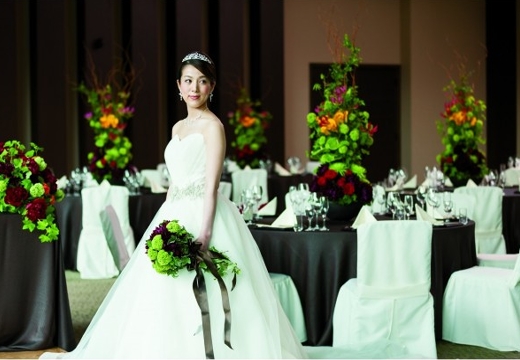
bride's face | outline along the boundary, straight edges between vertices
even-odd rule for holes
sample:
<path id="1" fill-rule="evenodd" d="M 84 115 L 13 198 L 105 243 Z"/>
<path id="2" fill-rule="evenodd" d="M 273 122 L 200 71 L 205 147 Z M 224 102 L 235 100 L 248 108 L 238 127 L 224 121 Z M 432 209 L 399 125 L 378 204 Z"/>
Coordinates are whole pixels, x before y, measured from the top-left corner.
<path id="1" fill-rule="evenodd" d="M 182 75 L 178 83 L 178 87 L 183 99 L 186 103 L 189 106 L 197 108 L 201 107 L 205 107 L 214 86 L 206 76 L 195 67 L 191 65 L 186 65 L 182 70 Z"/>

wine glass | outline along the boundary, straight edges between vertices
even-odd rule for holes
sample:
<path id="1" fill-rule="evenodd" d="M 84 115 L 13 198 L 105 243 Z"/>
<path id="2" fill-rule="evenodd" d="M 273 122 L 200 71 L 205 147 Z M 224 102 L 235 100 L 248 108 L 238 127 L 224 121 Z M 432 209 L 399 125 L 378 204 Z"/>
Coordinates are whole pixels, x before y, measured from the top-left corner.
<path id="1" fill-rule="evenodd" d="M 445 192 L 443 196 L 443 207 L 444 211 L 446 214 L 445 222 L 449 222 L 450 214 L 452 212 L 453 208 L 453 203 L 450 192 Z"/>
<path id="2" fill-rule="evenodd" d="M 253 211 L 254 219 L 257 220 L 261 218 L 261 217 L 258 213 L 260 203 L 262 199 L 263 193 L 263 189 L 261 185 L 253 185 L 251 188 L 252 195 L 254 200 L 255 204 Z"/>
<path id="3" fill-rule="evenodd" d="M 241 198 L 240 202 L 241 202 L 242 215 L 247 225 L 252 225 L 253 223 L 252 218 L 253 220 L 253 214 L 255 202 L 253 194 L 251 188 L 247 188 L 249 189 L 244 189 L 242 193 L 241 194 Z"/>
<path id="4" fill-rule="evenodd" d="M 432 216 L 435 217 L 436 209 L 439 208 L 441 203 L 438 191 L 434 188 L 430 188 L 427 195 L 426 199 L 428 204 L 433 208 L 432 212 Z"/>
<path id="5" fill-rule="evenodd" d="M 326 217 L 329 207 L 329 200 L 328 198 L 324 196 L 320 196 L 319 200 L 321 205 L 322 225 L 320 229 L 318 230 L 323 231 L 329 231 L 329 229 L 326 225 L 326 221 L 327 215 Z"/>
<path id="6" fill-rule="evenodd" d="M 425 205 L 427 193 L 427 189 L 425 186 L 421 185 L 417 188 L 417 190 L 416 194 L 417 200 L 420 204 L 421 208 L 425 209 Z"/>
<path id="7" fill-rule="evenodd" d="M 379 214 L 383 215 L 384 214 L 386 213 L 386 191 L 382 188 L 378 188 L 381 189 L 377 192 L 376 196 L 376 200 L 377 202 L 380 206 L 380 210 Z"/>
<path id="8" fill-rule="evenodd" d="M 408 218 L 409 220 L 411 216 L 414 212 L 414 203 L 413 196 L 411 195 L 405 195 L 404 198 L 404 207 L 407 220 Z"/>

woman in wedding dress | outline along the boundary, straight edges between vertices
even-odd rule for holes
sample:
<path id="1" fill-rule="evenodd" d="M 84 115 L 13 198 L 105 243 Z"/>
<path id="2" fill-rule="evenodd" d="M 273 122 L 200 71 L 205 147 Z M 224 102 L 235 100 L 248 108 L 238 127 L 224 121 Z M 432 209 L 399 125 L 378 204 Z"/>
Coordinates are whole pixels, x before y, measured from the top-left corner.
<path id="1" fill-rule="evenodd" d="M 237 276 L 235 288 L 231 291 L 232 275 L 223 277 L 228 290 L 231 313 L 230 349 L 224 342 L 224 314 L 219 285 L 210 273 L 205 274 L 210 316 L 214 358 L 305 358 L 305 353 L 280 305 L 260 252 L 250 232 L 234 204 L 217 192 L 225 153 L 225 137 L 223 124 L 208 108 L 216 82 L 214 61 L 200 51 L 186 55 L 182 62 L 177 80 L 180 100 L 185 102 L 188 116 L 174 125 L 171 139 L 165 150 L 165 161 L 172 179 L 166 199 L 149 226 L 129 262 L 107 295 L 75 350 L 69 353 L 44 353 L 43 358 L 205 358 L 206 354 L 200 309 L 195 298 L 192 286 L 195 271 L 182 270 L 177 278 L 157 273 L 146 253 L 145 241 L 161 221 L 177 219 L 196 239 L 204 250 L 212 245 L 236 262 L 241 271 Z"/>

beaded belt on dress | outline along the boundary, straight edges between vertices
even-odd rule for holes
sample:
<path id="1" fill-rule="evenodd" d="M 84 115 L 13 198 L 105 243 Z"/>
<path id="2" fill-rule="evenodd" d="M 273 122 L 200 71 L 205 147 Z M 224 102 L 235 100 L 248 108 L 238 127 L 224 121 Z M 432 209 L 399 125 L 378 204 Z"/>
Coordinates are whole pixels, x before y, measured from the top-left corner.
<path id="1" fill-rule="evenodd" d="M 185 198 L 192 199 L 203 197 L 204 193 L 204 184 L 190 184 L 183 187 L 175 186 L 177 185 L 172 185 L 169 192 L 171 200 L 177 200 Z"/>

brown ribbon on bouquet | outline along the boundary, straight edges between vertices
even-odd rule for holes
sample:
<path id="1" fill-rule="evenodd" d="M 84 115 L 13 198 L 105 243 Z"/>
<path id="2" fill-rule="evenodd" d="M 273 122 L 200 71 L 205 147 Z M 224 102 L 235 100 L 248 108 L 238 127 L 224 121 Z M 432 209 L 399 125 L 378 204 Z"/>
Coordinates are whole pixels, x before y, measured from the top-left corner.
<path id="1" fill-rule="evenodd" d="M 229 298 L 226 286 L 215 265 L 212 258 L 223 258 L 223 256 L 210 250 L 206 251 L 202 251 L 198 250 L 196 255 L 195 268 L 196 274 L 193 283 L 193 290 L 198 304 L 201 311 L 203 336 L 206 356 L 207 359 L 214 359 L 213 344 L 212 342 L 209 307 L 205 281 L 202 270 L 199 266 L 200 262 L 204 262 L 208 269 L 218 282 L 220 287 L 222 299 L 223 309 L 225 315 L 224 332 L 224 341 L 227 346 L 232 349 L 230 337 L 231 329 L 231 316 Z M 234 274 L 231 291 L 233 290 L 236 284 L 236 274 Z"/>

